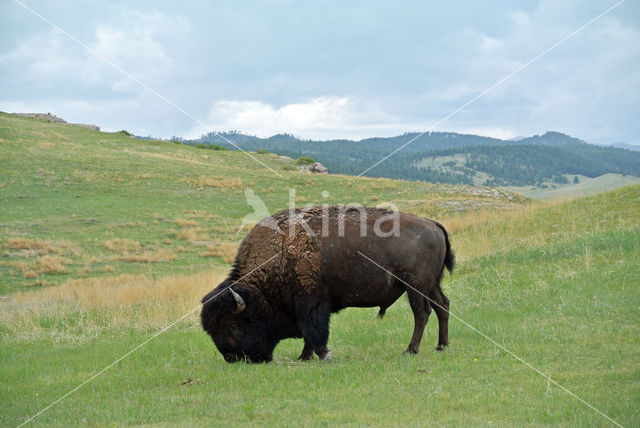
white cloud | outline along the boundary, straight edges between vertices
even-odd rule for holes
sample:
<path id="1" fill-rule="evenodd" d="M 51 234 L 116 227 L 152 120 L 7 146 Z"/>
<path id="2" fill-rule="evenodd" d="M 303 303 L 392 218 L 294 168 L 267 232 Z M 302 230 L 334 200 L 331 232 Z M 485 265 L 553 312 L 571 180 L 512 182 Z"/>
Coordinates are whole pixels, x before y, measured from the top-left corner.
<path id="1" fill-rule="evenodd" d="M 298 135 L 305 134 L 316 134 L 328 128 L 334 129 L 344 124 L 346 116 L 350 115 L 347 98 L 341 97 L 320 97 L 305 103 L 296 103 L 277 108 L 272 105 L 257 101 L 231 101 L 225 100 L 216 102 L 211 110 L 210 118 L 216 128 L 246 130 L 260 136 L 267 136 L 282 132 L 290 132 Z"/>
<path id="2" fill-rule="evenodd" d="M 304 102 L 292 103 L 279 107 L 259 101 L 243 101 L 225 100 L 215 102 L 206 121 L 211 129 L 220 131 L 237 130 L 248 134 L 266 137 L 285 132 L 304 138 L 315 139 L 338 138 L 350 138 L 357 139 L 379 135 L 392 135 L 405 132 L 407 124 L 398 122 L 397 118 L 378 109 L 374 103 L 368 103 L 348 97 L 322 96 Z M 192 130 L 190 137 L 196 137 L 209 130 L 199 127 Z"/>
<path id="3" fill-rule="evenodd" d="M 137 12 L 131 12 L 128 20 L 134 25 L 118 26 L 99 26 L 96 31 L 96 40 L 91 47 L 98 53 L 115 62 L 147 62 L 153 65 L 169 63 L 170 59 L 159 39 L 162 33 L 170 29 L 173 34 L 175 29 L 184 28 L 185 22 L 179 18 L 170 18 L 156 12 L 148 15 Z"/>
<path id="4" fill-rule="evenodd" d="M 93 32 L 93 40 L 84 42 L 90 49 L 146 83 L 169 79 L 181 61 L 170 54 L 167 46 L 183 43 L 189 30 L 188 22 L 180 17 L 168 16 L 156 12 L 148 14 L 133 11 L 125 14 L 120 26 L 108 25 L 97 26 Z M 7 67 L 20 67 L 23 71 L 21 78 L 33 82 L 47 82 L 52 90 L 72 87 L 90 87 L 98 85 L 104 85 L 117 92 L 142 90 L 141 86 L 118 72 L 111 66 L 93 53 L 69 39 L 64 33 L 53 29 L 21 39 L 12 50 L 0 56 L 0 65 Z M 180 49 L 171 49 L 171 53 L 180 53 Z"/>
<path id="5" fill-rule="evenodd" d="M 490 37 L 485 35 L 482 40 L 480 48 L 485 52 L 493 52 L 497 50 L 498 50 L 504 46 L 504 42 L 502 40 Z"/>
<path id="6" fill-rule="evenodd" d="M 174 76 L 181 63 L 181 59 L 175 56 L 181 54 L 181 49 L 175 49 L 176 43 L 186 43 L 186 37 L 189 30 L 188 22 L 182 18 L 174 16 L 170 17 L 157 12 L 146 14 L 135 11 L 128 14 L 124 21 L 130 24 L 119 26 L 101 26 L 96 29 L 96 40 L 90 46 L 94 51 L 145 83 L 150 84 L 160 81 L 165 81 Z M 118 79 L 113 82 L 111 88 L 117 92 L 135 92 L 141 90 L 141 86 L 127 77 L 120 74 Z"/>
<path id="7" fill-rule="evenodd" d="M 516 137 L 517 135 L 514 131 L 509 129 L 498 127 L 473 127 L 457 130 L 455 131 L 460 133 L 477 135 L 507 140 Z"/>
<path id="8" fill-rule="evenodd" d="M 436 91 L 432 91 L 425 95 L 425 99 L 426 99 L 432 102 L 437 101 L 451 102 L 458 101 L 458 102 L 467 100 L 478 94 L 483 89 L 473 87 L 465 83 L 455 83 L 445 87 Z"/>
<path id="9" fill-rule="evenodd" d="M 187 136 L 194 139 L 211 130 L 222 131 L 236 130 L 246 134 L 267 137 L 280 133 L 290 133 L 300 138 L 319 139 L 347 138 L 356 140 L 376 136 L 393 136 L 408 132 L 417 132 L 426 131 L 436 120 L 426 117 L 409 122 L 382 109 L 374 102 L 351 97 L 323 96 L 303 102 L 289 104 L 279 107 L 259 101 L 239 101 L 227 100 L 215 102 L 207 119 L 208 129 L 196 126 Z M 499 126 L 481 126 L 465 127 L 452 125 L 443 127 L 437 131 L 450 130 L 456 132 L 486 136 L 503 139 L 513 138 L 517 135 L 514 130 Z"/>

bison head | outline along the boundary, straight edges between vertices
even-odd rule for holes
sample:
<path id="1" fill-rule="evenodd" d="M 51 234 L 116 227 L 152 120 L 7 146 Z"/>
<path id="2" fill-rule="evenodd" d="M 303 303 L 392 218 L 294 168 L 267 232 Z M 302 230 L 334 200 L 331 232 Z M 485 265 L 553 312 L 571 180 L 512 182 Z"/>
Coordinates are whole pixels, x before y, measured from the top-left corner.
<path id="1" fill-rule="evenodd" d="M 247 361 L 254 362 L 270 362 L 275 344 L 271 342 L 266 320 L 251 290 L 238 284 L 233 284 L 230 280 L 226 280 L 202 299 L 201 323 L 204 329 L 211 337 L 216 346 L 227 362 Z"/>

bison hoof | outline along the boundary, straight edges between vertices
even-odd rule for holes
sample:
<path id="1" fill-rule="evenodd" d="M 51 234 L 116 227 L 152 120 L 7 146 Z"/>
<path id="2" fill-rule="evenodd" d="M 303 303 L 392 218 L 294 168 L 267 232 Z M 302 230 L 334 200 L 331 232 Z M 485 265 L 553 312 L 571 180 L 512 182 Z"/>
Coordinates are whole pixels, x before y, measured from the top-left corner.
<path id="1" fill-rule="evenodd" d="M 298 358 L 298 360 L 303 361 L 307 361 L 312 359 L 313 358 L 313 354 L 301 354 Z"/>
<path id="2" fill-rule="evenodd" d="M 332 353 L 329 349 L 321 358 L 322 361 L 327 363 L 331 361 L 332 359 Z"/>
<path id="3" fill-rule="evenodd" d="M 418 354 L 418 350 L 411 347 L 408 347 L 403 353 L 403 355 L 414 355 Z"/>
<path id="4" fill-rule="evenodd" d="M 439 345 L 434 349 L 437 351 L 444 351 L 446 346 L 448 345 Z"/>

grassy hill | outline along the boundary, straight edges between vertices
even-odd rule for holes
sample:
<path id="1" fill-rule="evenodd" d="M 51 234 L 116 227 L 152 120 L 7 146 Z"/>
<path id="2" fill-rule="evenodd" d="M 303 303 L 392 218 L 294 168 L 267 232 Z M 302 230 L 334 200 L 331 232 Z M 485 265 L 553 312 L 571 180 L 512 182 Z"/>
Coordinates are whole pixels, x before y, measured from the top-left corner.
<path id="1" fill-rule="evenodd" d="M 640 184 L 640 177 L 617 174 L 606 174 L 593 178 L 577 175 L 567 175 L 567 184 L 560 184 L 552 182 L 545 182 L 545 187 L 527 186 L 509 186 L 505 188 L 523 195 L 529 198 L 541 200 L 568 199 L 596 194 L 602 192 L 613 190 L 618 188 L 636 184 Z M 577 183 L 574 182 L 575 177 L 578 177 Z"/>
<path id="2" fill-rule="evenodd" d="M 36 423 L 49 425 L 90 424 L 219 425 L 240 424 L 289 426 L 312 425 L 564 425 L 579 426 L 608 425 L 608 420 L 467 326 L 466 322 L 620 424 L 638 425 L 640 317 L 640 226 L 640 185 L 582 199 L 550 203 L 534 202 L 489 189 L 341 176 L 312 175 L 288 171 L 291 161 L 266 154 L 257 156 L 283 176 L 279 177 L 239 152 L 203 150 L 164 142 L 135 140 L 121 133 L 107 134 L 0 114 L 0 244 L 2 251 L 0 279 L 6 299 L 0 300 L 0 425 L 18 425 L 106 367 L 110 368 L 37 417 Z M 437 322 L 433 316 L 425 333 L 420 356 L 401 356 L 411 334 L 413 317 L 405 297 L 390 308 L 384 320 L 376 319 L 376 309 L 347 309 L 333 318 L 329 345 L 335 355 L 332 364 L 294 361 L 303 345 L 300 340 L 287 340 L 276 348 L 274 363 L 263 365 L 227 365 L 198 325 L 199 299 L 226 275 L 226 264 L 243 233 L 235 234 L 244 216 L 251 211 L 243 192 L 250 186 L 271 211 L 287 207 L 289 187 L 296 186 L 297 203 L 393 202 L 405 210 L 444 221 L 459 261 L 453 275 L 445 278 L 443 286 L 451 301 L 450 348 L 436 354 Z"/>
<path id="3" fill-rule="evenodd" d="M 383 179 L 370 179 L 296 172 L 295 161 L 272 154 L 251 154 L 271 170 L 238 151 L 215 151 L 161 141 L 132 139 L 126 132 L 106 133 L 0 113 L 0 241 L 4 255 L 0 262 L 0 295 L 17 289 L 63 282 L 69 278 L 86 278 L 127 273 L 142 273 L 154 276 L 198 271 L 230 262 L 245 231 L 238 231 L 244 217 L 254 211 L 245 197 L 248 190 L 259 197 L 270 213 L 289 207 L 289 190 L 294 189 L 296 206 L 331 204 L 368 204 L 393 203 L 403 210 L 426 216 L 445 218 L 449 213 L 480 209 L 487 206 L 507 208 L 525 203 L 525 199 L 509 192 L 463 186 L 451 186 Z"/>

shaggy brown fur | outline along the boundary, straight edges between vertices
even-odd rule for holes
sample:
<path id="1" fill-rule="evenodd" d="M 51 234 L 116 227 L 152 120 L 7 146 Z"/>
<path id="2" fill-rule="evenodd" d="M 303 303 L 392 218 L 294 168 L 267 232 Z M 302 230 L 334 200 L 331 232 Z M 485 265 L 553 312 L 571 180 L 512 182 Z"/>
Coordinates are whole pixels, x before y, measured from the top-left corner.
<path id="1" fill-rule="evenodd" d="M 438 350 L 448 344 L 448 300 L 440 288 L 440 281 L 445 267 L 452 271 L 454 258 L 445 229 L 438 223 L 407 214 L 369 208 L 345 210 L 337 207 L 316 207 L 279 212 L 257 224 L 241 244 L 232 271 L 227 279 L 203 299 L 202 323 L 227 361 L 246 359 L 253 361 L 269 361 L 279 340 L 290 337 L 303 337 L 306 343 L 300 358 L 310 359 L 314 352 L 322 359 L 331 359 L 331 354 L 327 347 L 330 314 L 346 307 L 380 307 L 380 317 L 406 290 L 415 319 L 414 333 L 406 353 L 417 353 L 429 314 L 433 306 L 439 321 Z M 231 287 L 246 303 L 246 310 L 235 314 L 236 302 L 225 289 Z M 364 255 L 389 270 L 393 276 L 371 263 Z"/>

